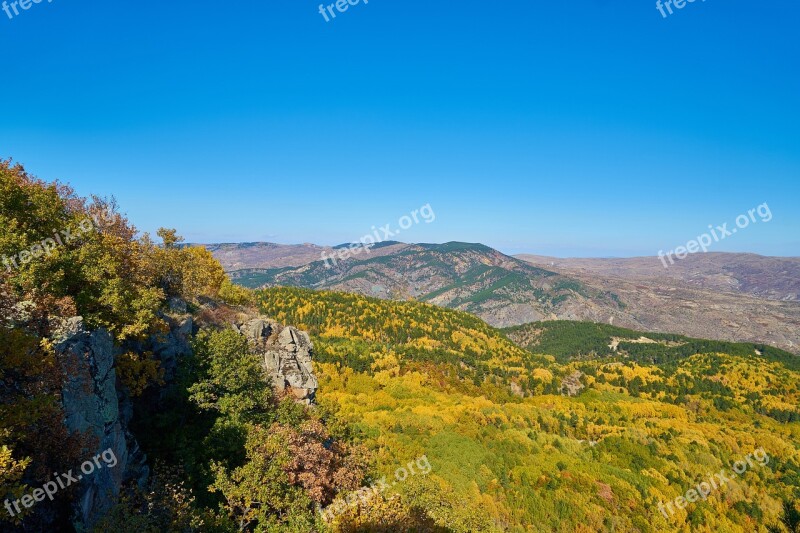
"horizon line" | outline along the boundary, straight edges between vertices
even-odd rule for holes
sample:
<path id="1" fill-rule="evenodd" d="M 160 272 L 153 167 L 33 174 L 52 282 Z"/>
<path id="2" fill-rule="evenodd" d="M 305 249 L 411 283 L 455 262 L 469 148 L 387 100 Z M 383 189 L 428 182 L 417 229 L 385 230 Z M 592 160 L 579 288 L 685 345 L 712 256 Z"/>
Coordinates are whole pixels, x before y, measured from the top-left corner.
<path id="1" fill-rule="evenodd" d="M 535 256 L 540 258 L 565 260 L 570 259 L 645 259 L 658 258 L 658 254 L 648 255 L 578 255 L 560 256 L 528 251 L 513 253 L 505 252 L 499 248 L 479 242 L 456 241 L 434 242 L 407 242 L 391 240 L 375 243 L 384 245 L 397 244 L 411 246 L 415 245 L 420 246 L 429 245 L 440 246 L 448 244 L 467 244 L 484 246 L 508 256 L 516 258 L 523 256 Z M 323 245 L 311 242 L 293 243 L 281 243 L 270 241 L 240 241 L 238 242 L 183 242 L 182 246 L 214 246 L 269 245 L 285 247 L 294 247 L 311 246 L 321 249 L 335 249 L 361 243 L 355 242 L 345 242 L 334 245 Z M 689 254 L 689 256 L 704 255 L 748 255 L 766 258 L 789 259 L 800 259 L 800 256 L 790 255 L 768 255 L 752 252 L 709 251 Z"/>

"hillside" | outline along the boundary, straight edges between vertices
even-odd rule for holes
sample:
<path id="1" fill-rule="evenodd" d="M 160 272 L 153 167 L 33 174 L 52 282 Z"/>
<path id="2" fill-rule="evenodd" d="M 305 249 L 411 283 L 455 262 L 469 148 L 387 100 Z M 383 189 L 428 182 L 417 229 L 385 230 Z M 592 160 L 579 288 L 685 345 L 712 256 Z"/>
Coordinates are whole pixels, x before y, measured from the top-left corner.
<path id="1" fill-rule="evenodd" d="M 682 336 L 634 331 L 602 324 L 565 321 L 552 321 L 525 325 L 503 330 L 509 338 L 533 353 L 552 354 L 560 363 L 587 362 L 586 368 L 612 369 L 614 362 L 658 368 L 663 377 L 676 378 L 689 367 L 693 370 L 684 375 L 684 391 L 706 392 L 717 406 L 729 406 L 733 401 L 746 411 L 754 411 L 784 422 L 800 422 L 800 385 L 792 381 L 800 370 L 800 357 L 769 346 L 688 338 Z M 752 370 L 759 374 L 751 392 L 746 394 L 746 401 L 725 385 L 738 378 L 748 377 Z M 661 399 L 677 403 L 680 392 L 642 381 L 637 387 L 637 392 L 662 392 Z M 697 372 L 697 365 L 709 367 Z"/>
<path id="2" fill-rule="evenodd" d="M 296 267 L 292 254 L 287 257 L 281 267 L 240 269 L 229 273 L 238 284 L 253 288 L 268 286 L 291 286 L 342 291 L 383 298 L 414 299 L 469 312 L 497 327 L 507 327 L 540 320 L 562 319 L 606 323 L 639 330 L 667 332 L 727 341 L 765 343 L 794 352 L 800 351 L 800 302 L 793 300 L 798 281 L 796 258 L 767 258 L 750 254 L 704 254 L 700 257 L 692 256 L 666 270 L 656 258 L 564 260 L 533 256 L 510 257 L 483 245 L 459 243 L 436 245 L 407 245 L 399 243 L 384 243 L 367 254 L 360 254 L 345 260 L 326 264 L 315 257 L 308 263 Z M 277 262 L 281 247 L 264 261 Z M 239 252 L 229 250 L 227 260 L 235 262 Z"/>
<path id="3" fill-rule="evenodd" d="M 226 271 L 232 271 L 253 268 L 277 268 L 289 266 L 299 266 L 319 259 L 321 253 L 331 249 L 311 244 L 288 245 L 260 242 L 252 243 L 225 243 L 204 245 L 224 267 Z"/>
<path id="4" fill-rule="evenodd" d="M 560 362 L 608 357 L 629 357 L 641 362 L 656 364 L 665 364 L 700 353 L 722 352 L 732 355 L 750 356 L 755 355 L 782 363 L 795 370 L 800 370 L 800 356 L 766 345 L 747 343 L 738 343 L 690 338 L 680 335 L 637 331 L 604 324 L 570 321 L 546 321 L 507 328 L 502 330 L 509 339 L 533 353 L 545 353 L 555 356 Z"/>
<path id="5" fill-rule="evenodd" d="M 278 288 L 258 292 L 261 310 L 281 322 L 296 324 L 318 338 L 319 362 L 345 361 L 349 367 L 361 371 L 373 369 L 384 361 L 396 361 L 402 370 L 408 365 L 426 365 L 429 371 L 435 368 L 455 386 L 484 385 L 486 378 L 507 390 L 523 390 L 534 377 L 536 369 L 547 363 L 544 357 L 534 356 L 512 343 L 499 332 L 472 315 L 422 303 L 386 301 L 342 293 L 310 291 L 306 289 Z M 332 352 L 337 354 L 336 359 L 327 359 Z"/>
<path id="6" fill-rule="evenodd" d="M 251 269 L 255 272 L 266 269 L 289 267 L 297 267 L 320 260 L 324 253 L 329 256 L 336 250 L 345 245 L 331 247 L 312 244 L 308 243 L 295 245 L 289 245 L 261 242 L 251 243 L 232 243 L 210 244 L 204 245 L 222 265 L 227 272 L 246 271 Z M 378 256 L 404 248 L 405 244 L 393 242 L 385 242 L 371 249 L 371 256 Z"/>
<path id="7" fill-rule="evenodd" d="M 695 289 L 744 294 L 768 300 L 791 301 L 800 301 L 800 257 L 767 257 L 754 254 L 709 252 L 692 254 L 666 268 L 657 257 L 616 258 L 576 258 L 566 259 L 529 255 L 516 256 L 532 264 L 562 272 L 581 273 L 598 277 L 624 279 L 630 281 L 655 281 L 675 285 L 679 283 Z"/>
<path id="8" fill-rule="evenodd" d="M 790 522 L 800 493 L 800 425 L 797 421 L 800 375 L 791 355 L 772 349 L 759 356 L 754 346 L 698 341 L 703 347 L 656 362 L 647 360 L 653 353 L 624 358 L 621 350 L 597 359 L 568 356 L 590 352 L 611 337 L 630 340 L 644 335 L 676 347 L 686 339 L 601 327 L 580 324 L 573 332 L 556 323 L 539 335 L 546 343 L 523 355 L 504 342 L 498 332 L 473 321 L 466 315 L 413 302 L 400 303 L 354 295 L 276 288 L 257 292 L 263 312 L 308 327 L 319 350 L 320 403 L 339 406 L 343 417 L 356 426 L 386 473 L 423 453 L 430 460 L 431 472 L 425 479 L 411 478 L 395 490 L 406 503 L 436 502 L 440 515 L 453 531 L 526 531 L 533 525 L 541 531 L 659 531 L 719 530 L 734 532 L 765 531 L 784 517 Z M 709 471 L 718 472 L 761 446 L 771 458 L 765 467 L 755 466 L 717 493 L 674 514 L 659 512 L 659 503 L 674 500 Z M 482 384 L 456 359 L 441 356 L 464 342 L 461 334 L 475 337 L 471 352 L 477 362 L 521 357 L 529 379 L 520 395 L 506 393 L 490 370 Z M 409 324 L 408 333 L 383 335 L 383 331 L 398 331 L 393 324 Z M 576 383 L 575 396 L 561 395 L 565 383 Z"/>
<path id="9" fill-rule="evenodd" d="M 731 341 L 766 343 L 796 353 L 800 352 L 800 302 L 796 298 L 800 284 L 800 261 L 796 258 L 775 258 L 746 254 L 692 254 L 666 269 L 656 257 L 623 259 L 560 259 L 520 255 L 536 266 L 544 267 L 576 279 L 595 290 L 613 292 L 625 303 L 625 309 L 614 316 L 613 324 L 639 330 L 681 333 L 685 335 Z M 582 319 L 597 322 L 609 322 L 607 318 L 583 315 Z"/>
<path id="10" fill-rule="evenodd" d="M 471 313 L 496 326 L 514 325 L 546 318 L 580 318 L 584 312 L 611 317 L 620 307 L 614 295 L 591 289 L 576 280 L 523 262 L 480 244 L 448 243 L 440 244 L 397 245 L 372 251 L 335 263 L 318 261 L 298 267 L 266 269 L 251 269 L 230 273 L 238 284 L 253 288 L 264 286 L 291 286 L 342 291 L 376 297 L 402 300 L 413 299 Z"/>

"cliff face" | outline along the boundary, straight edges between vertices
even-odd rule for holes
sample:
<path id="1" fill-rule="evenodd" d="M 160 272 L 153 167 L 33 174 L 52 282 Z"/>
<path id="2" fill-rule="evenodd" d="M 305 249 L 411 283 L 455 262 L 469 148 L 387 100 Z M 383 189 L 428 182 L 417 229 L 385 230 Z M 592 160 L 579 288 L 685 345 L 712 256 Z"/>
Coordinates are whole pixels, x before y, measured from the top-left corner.
<path id="1" fill-rule="evenodd" d="M 88 437 L 94 449 L 85 451 L 85 458 L 90 459 L 110 449 L 116 459 L 115 464 L 96 469 L 89 475 L 82 476 L 77 497 L 73 503 L 73 522 L 78 531 L 90 527 L 116 502 L 124 484 L 134 483 L 143 488 L 149 475 L 147 459 L 129 428 L 133 414 L 132 401 L 118 381 L 114 361 L 124 350 L 116 345 L 111 335 L 105 330 L 86 331 L 79 316 L 66 321 L 58 335 L 56 349 L 59 360 L 66 372 L 68 378 L 62 389 L 62 401 L 67 429 L 72 433 L 79 433 Z M 125 344 L 124 351 L 152 352 L 161 364 L 167 386 L 173 380 L 179 357 L 191 356 L 190 341 L 193 323 L 190 314 L 176 317 L 165 317 L 170 325 L 169 331 L 160 335 L 155 335 L 142 342 Z"/>
<path id="2" fill-rule="evenodd" d="M 117 461 L 113 467 L 100 468 L 80 479 L 78 495 L 73 503 L 73 523 L 79 531 L 91 527 L 117 500 L 124 485 L 134 483 L 144 488 L 150 472 L 146 457 L 129 428 L 133 414 L 132 401 L 117 379 L 114 361 L 123 351 L 108 332 L 102 329 L 87 331 L 80 316 L 66 320 L 55 340 L 58 358 L 69 377 L 62 390 L 65 424 L 70 432 L 86 435 L 94 448 L 84 452 L 88 459 L 110 449 Z M 313 346 L 307 333 L 292 327 L 286 327 L 265 317 L 242 315 L 232 326 L 248 339 L 253 354 L 262 359 L 265 372 L 277 391 L 289 391 L 298 402 L 313 405 L 318 383 L 312 367 Z M 190 340 L 195 328 L 193 317 L 187 313 L 185 304 L 171 303 L 170 315 L 164 317 L 170 325 L 169 331 L 141 342 L 125 344 L 124 351 L 151 352 L 159 360 L 164 371 L 165 387 L 173 386 L 179 359 L 192 356 Z"/>
<path id="3" fill-rule="evenodd" d="M 130 420 L 123 408 L 113 365 L 116 352 L 112 337 L 107 331 L 101 329 L 91 332 L 85 331 L 79 318 L 71 319 L 73 331 L 56 346 L 59 359 L 67 371 L 68 379 L 62 390 L 62 399 L 65 415 L 65 424 L 70 432 L 86 435 L 94 445 L 94 450 L 85 450 L 85 456 L 88 460 L 106 450 L 111 450 L 116 460 L 115 466 L 97 469 L 90 475 L 84 475 L 80 481 L 78 496 L 73 504 L 73 519 L 77 529 L 90 526 L 94 523 L 95 519 L 110 508 L 116 500 L 125 481 L 146 479 L 148 472 L 144 456 L 127 427 Z"/>

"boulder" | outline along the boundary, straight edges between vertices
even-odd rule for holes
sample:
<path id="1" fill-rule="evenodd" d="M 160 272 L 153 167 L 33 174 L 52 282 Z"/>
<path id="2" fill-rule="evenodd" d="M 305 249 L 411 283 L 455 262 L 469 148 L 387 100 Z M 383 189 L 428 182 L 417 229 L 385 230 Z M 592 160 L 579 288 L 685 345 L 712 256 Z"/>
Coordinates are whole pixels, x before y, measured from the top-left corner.
<path id="1" fill-rule="evenodd" d="M 256 318 L 248 321 L 243 324 L 238 328 L 241 334 L 245 336 L 251 344 L 257 347 L 265 346 L 266 343 L 274 331 L 281 326 L 264 318 Z"/>
<path id="2" fill-rule="evenodd" d="M 248 320 L 235 328 L 247 338 L 254 353 L 262 357 L 265 370 L 277 391 L 288 391 L 301 403 L 312 405 L 319 385 L 313 370 L 313 345 L 308 334 L 293 327 L 285 327 L 264 317 Z"/>

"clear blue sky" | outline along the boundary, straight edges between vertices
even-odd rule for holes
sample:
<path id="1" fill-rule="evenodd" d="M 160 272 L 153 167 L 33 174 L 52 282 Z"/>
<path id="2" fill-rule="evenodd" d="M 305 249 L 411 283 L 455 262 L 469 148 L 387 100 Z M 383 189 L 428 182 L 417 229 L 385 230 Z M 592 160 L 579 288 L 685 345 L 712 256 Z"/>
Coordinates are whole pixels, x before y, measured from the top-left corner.
<path id="1" fill-rule="evenodd" d="M 369 0 L 326 23 L 318 11 L 319 0 L 268 0 L 143 2 L 96 0 L 46 0 L 10 19 L 0 10 L 1 89 L 0 157 L 12 157 L 41 178 L 67 180 L 82 194 L 114 195 L 141 231 L 172 226 L 194 242 L 253 241 L 336 243 L 353 240 L 429 202 L 437 215 L 436 223 L 416 225 L 399 238 L 413 242 L 479 241 L 507 251 L 572 256 L 650 255 L 676 246 L 767 201 L 774 220 L 757 224 L 714 246 L 714 251 L 749 251 L 771 255 L 800 255 L 800 3 L 787 0 L 697 0 L 664 20 L 651 0 L 504 1 Z"/>

